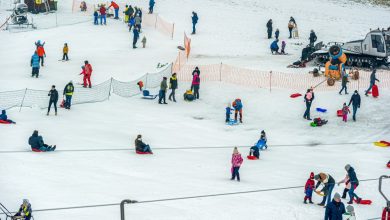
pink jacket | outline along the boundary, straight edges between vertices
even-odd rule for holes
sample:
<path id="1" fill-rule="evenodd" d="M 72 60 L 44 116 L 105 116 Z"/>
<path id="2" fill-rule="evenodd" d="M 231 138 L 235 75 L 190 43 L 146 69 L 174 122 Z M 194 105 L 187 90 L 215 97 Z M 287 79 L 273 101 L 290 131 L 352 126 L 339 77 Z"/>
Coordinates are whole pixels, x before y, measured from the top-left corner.
<path id="1" fill-rule="evenodd" d="M 240 167 L 243 161 L 243 159 L 241 155 L 242 154 L 237 153 L 239 154 L 234 154 L 233 153 L 231 162 L 233 167 Z"/>
<path id="2" fill-rule="evenodd" d="M 198 74 L 194 74 L 192 82 L 192 85 L 200 85 L 200 76 L 199 78 Z"/>

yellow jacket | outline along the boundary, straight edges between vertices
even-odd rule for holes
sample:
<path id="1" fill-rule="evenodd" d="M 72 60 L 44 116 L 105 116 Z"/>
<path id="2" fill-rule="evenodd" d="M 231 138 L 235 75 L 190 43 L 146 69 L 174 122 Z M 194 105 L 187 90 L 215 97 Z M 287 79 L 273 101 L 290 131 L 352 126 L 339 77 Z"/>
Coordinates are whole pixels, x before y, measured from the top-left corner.
<path id="1" fill-rule="evenodd" d="M 63 53 L 68 53 L 69 49 L 68 46 L 64 46 L 63 49 Z"/>

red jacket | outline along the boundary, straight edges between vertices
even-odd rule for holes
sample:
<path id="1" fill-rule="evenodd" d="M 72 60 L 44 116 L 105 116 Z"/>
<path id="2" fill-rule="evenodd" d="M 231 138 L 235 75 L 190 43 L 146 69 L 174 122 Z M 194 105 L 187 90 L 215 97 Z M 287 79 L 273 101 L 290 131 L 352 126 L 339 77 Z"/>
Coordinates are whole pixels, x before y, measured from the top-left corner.
<path id="1" fill-rule="evenodd" d="M 103 6 L 101 6 L 99 10 L 101 15 L 106 15 L 106 8 Z"/>
<path id="2" fill-rule="evenodd" d="M 115 2 L 111 2 L 110 6 L 108 7 L 113 7 L 115 9 L 119 9 L 118 3 L 117 5 Z"/>
<path id="3" fill-rule="evenodd" d="M 305 190 L 310 189 L 314 189 L 315 185 L 315 184 L 314 180 L 309 178 L 306 183 L 305 186 Z"/>
<path id="4" fill-rule="evenodd" d="M 192 85 L 200 85 L 200 76 L 199 78 L 198 74 L 194 74 L 192 82 Z"/>
<path id="5" fill-rule="evenodd" d="M 43 46 L 40 46 L 37 48 L 37 52 L 38 56 L 43 57 L 45 55 L 45 51 Z"/>
<path id="6" fill-rule="evenodd" d="M 93 70 L 91 64 L 86 64 L 85 67 L 85 74 L 87 75 L 91 75 Z"/>

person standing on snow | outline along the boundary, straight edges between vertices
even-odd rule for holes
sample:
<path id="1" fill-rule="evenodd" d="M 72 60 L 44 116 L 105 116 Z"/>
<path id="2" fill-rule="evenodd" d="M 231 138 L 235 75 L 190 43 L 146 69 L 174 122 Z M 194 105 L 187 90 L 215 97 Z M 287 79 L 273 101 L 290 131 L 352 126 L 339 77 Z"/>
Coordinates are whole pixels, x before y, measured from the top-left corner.
<path id="1" fill-rule="evenodd" d="M 102 4 L 100 7 L 99 11 L 100 13 L 100 25 L 103 25 L 103 21 L 104 21 L 104 25 L 106 25 L 106 9 L 104 5 Z"/>
<path id="2" fill-rule="evenodd" d="M 190 34 L 196 34 L 196 25 L 198 21 L 199 18 L 198 17 L 197 13 L 193 11 L 192 14 L 192 33 Z"/>
<path id="3" fill-rule="evenodd" d="M 32 77 L 34 77 L 34 75 L 37 79 L 39 75 L 40 64 L 39 61 L 39 57 L 37 53 L 37 52 L 36 50 L 31 58 L 31 62 L 30 63 L 32 64 L 30 64 L 32 68 Z"/>
<path id="4" fill-rule="evenodd" d="M 85 73 L 84 74 L 84 78 L 83 80 L 84 84 L 83 87 L 86 88 L 88 84 L 88 86 L 90 89 L 92 85 L 91 84 L 91 77 L 93 69 L 92 68 L 91 64 L 86 60 L 85 62 L 84 60 L 84 68 L 82 73 L 81 74 Z"/>
<path id="5" fill-rule="evenodd" d="M 167 103 L 166 102 L 166 92 L 168 87 L 167 82 L 167 77 L 163 77 L 163 79 L 160 85 L 159 98 L 158 103 L 160 104 L 169 104 Z M 163 100 L 163 103 L 162 102 Z"/>
<path id="6" fill-rule="evenodd" d="M 312 195 L 315 185 L 314 177 L 314 173 L 312 172 L 311 171 L 310 176 L 305 185 L 304 190 L 305 195 L 304 200 L 304 204 L 307 204 L 307 200 L 309 200 L 309 203 L 312 204 L 313 204 L 312 199 Z"/>
<path id="7" fill-rule="evenodd" d="M 341 202 L 340 195 L 339 193 L 335 193 L 334 198 L 333 196 L 333 201 L 327 204 L 329 205 L 326 206 L 325 215 L 325 220 L 341 220 L 344 218 L 342 217 L 345 212 L 345 207 L 343 203 Z"/>
<path id="8" fill-rule="evenodd" d="M 114 19 L 119 19 L 118 15 L 119 17 L 119 8 L 118 4 L 113 1 L 111 1 L 111 3 L 109 7 L 108 6 L 108 10 L 111 6 L 112 7 L 114 8 L 114 12 L 115 14 Z"/>
<path id="9" fill-rule="evenodd" d="M 348 106 L 350 106 L 352 102 L 353 110 L 353 121 L 356 121 L 356 117 L 357 109 L 360 108 L 361 100 L 361 99 L 360 95 L 359 95 L 357 90 L 355 90 L 354 94 L 353 94 L 349 103 Z"/>
<path id="10" fill-rule="evenodd" d="M 133 49 L 136 49 L 137 48 L 136 45 L 139 38 L 139 31 L 137 26 L 135 26 L 133 30 Z"/>
<path id="11" fill-rule="evenodd" d="M 239 99 L 239 98 L 235 100 L 232 104 L 233 107 L 235 111 L 234 118 L 235 121 L 237 121 L 238 115 L 239 113 L 239 119 L 240 123 L 243 123 L 242 118 L 243 117 L 242 113 L 243 105 L 241 99 Z"/>
<path id="12" fill-rule="evenodd" d="M 339 92 L 340 96 L 343 90 L 345 90 L 345 94 L 347 95 L 348 94 L 347 89 L 347 83 L 349 82 L 348 79 L 348 74 L 347 74 L 344 72 L 343 71 L 342 81 L 341 83 L 342 87 L 340 91 Z"/>
<path id="13" fill-rule="evenodd" d="M 64 96 L 65 94 L 65 103 L 64 105 L 65 109 L 70 109 L 71 105 L 71 100 L 73 95 L 74 89 L 74 87 L 72 81 L 70 81 L 65 87 L 63 93 Z"/>
<path id="14" fill-rule="evenodd" d="M 153 14 L 153 13 L 155 2 L 154 0 L 150 0 L 149 3 L 149 14 Z"/>
<path id="15" fill-rule="evenodd" d="M 314 44 L 317 39 L 317 37 L 314 31 L 315 30 L 311 30 L 309 38 L 311 48 L 312 47 L 314 47 Z"/>
<path id="16" fill-rule="evenodd" d="M 67 44 L 68 43 L 65 43 L 63 49 L 63 56 L 62 60 L 64 61 L 64 60 L 68 61 L 69 60 L 68 56 L 69 48 Z"/>
<path id="17" fill-rule="evenodd" d="M 345 178 L 337 183 L 338 187 L 341 183 L 344 183 L 345 185 L 345 189 L 344 187 L 343 193 L 341 198 L 344 199 L 345 199 L 347 194 L 351 187 L 351 185 L 350 180 L 348 174 L 346 174 Z"/>
<path id="18" fill-rule="evenodd" d="M 288 24 L 289 34 L 289 39 L 293 38 L 292 37 L 292 31 L 296 25 L 295 19 L 291 16 Z"/>
<path id="19" fill-rule="evenodd" d="M 232 169 L 232 175 L 231 180 L 235 180 L 237 177 L 237 181 L 240 182 L 240 178 L 239 171 L 241 164 L 242 166 L 243 160 L 243 159 L 241 155 L 238 151 L 237 147 L 235 147 L 232 155 L 232 159 L 231 160 L 232 166 L 231 171 Z"/>
<path id="20" fill-rule="evenodd" d="M 43 45 L 39 45 L 38 47 L 37 45 L 37 53 L 39 57 L 39 61 L 41 62 L 41 66 L 44 66 L 44 57 L 46 57 L 46 55 Z"/>
<path id="21" fill-rule="evenodd" d="M 335 183 L 335 181 L 333 177 L 331 175 L 323 173 L 319 173 L 319 174 L 314 176 L 314 178 L 317 182 L 315 189 L 317 189 L 322 183 L 324 186 L 320 192 L 323 192 L 324 194 L 322 202 L 317 205 L 323 206 L 327 205 L 330 203 L 332 191 L 334 187 Z M 327 201 L 327 204 L 324 203 Z"/>
<path id="22" fill-rule="evenodd" d="M 52 105 L 54 105 L 55 113 L 56 116 L 57 114 L 57 108 L 58 96 L 58 92 L 55 88 L 55 86 L 54 84 L 48 94 L 49 98 L 50 96 L 48 110 L 47 115 L 49 115 L 51 108 Z"/>
<path id="23" fill-rule="evenodd" d="M 268 39 L 271 39 L 272 35 L 272 29 L 273 31 L 272 23 L 272 19 L 271 19 L 267 22 L 266 27 L 267 27 Z"/>
<path id="24" fill-rule="evenodd" d="M 380 82 L 376 77 L 376 69 L 373 69 L 373 70 L 370 76 L 370 84 L 369 88 L 365 91 L 365 95 L 368 96 L 368 91 L 369 93 L 374 85 L 375 85 L 376 81 Z"/>
<path id="25" fill-rule="evenodd" d="M 306 104 L 306 110 L 303 116 L 303 118 L 309 120 L 313 120 L 310 117 L 310 110 L 312 102 L 314 99 L 314 93 L 312 89 L 308 89 L 307 92 L 304 97 L 304 100 Z"/>
<path id="26" fill-rule="evenodd" d="M 194 90 L 194 97 L 195 99 L 199 99 L 199 95 L 200 83 L 200 78 L 197 72 L 195 72 L 193 76 L 192 85 L 192 86 Z"/>
<path id="27" fill-rule="evenodd" d="M 98 10 L 95 10 L 93 14 L 94 18 L 94 25 L 98 25 L 98 19 L 99 15 Z"/>
<path id="28" fill-rule="evenodd" d="M 170 84 L 169 88 L 171 89 L 171 92 L 169 96 L 169 100 L 172 101 L 172 98 L 174 102 L 176 102 L 175 95 L 175 91 L 178 87 L 177 76 L 176 72 L 175 74 L 174 72 L 170 78 Z"/>
<path id="29" fill-rule="evenodd" d="M 349 107 L 345 104 L 347 103 L 344 103 L 342 109 L 342 120 L 345 122 L 347 122 L 348 117 L 348 113 L 350 113 Z"/>
<path id="30" fill-rule="evenodd" d="M 278 28 L 277 28 L 275 32 L 275 39 L 278 39 L 279 37 L 280 32 Z"/>
<path id="31" fill-rule="evenodd" d="M 281 54 L 285 55 L 287 53 L 285 52 L 286 42 L 285 41 L 282 41 Z"/>
<path id="32" fill-rule="evenodd" d="M 355 191 L 359 184 L 359 181 L 355 172 L 354 168 L 348 164 L 345 166 L 345 170 L 347 171 L 349 179 L 351 186 L 348 192 L 350 199 L 351 200 L 347 203 L 350 204 L 354 203 L 353 202 L 353 199 L 356 197 L 357 204 L 361 202 L 361 198 L 358 197 L 354 191 Z"/>

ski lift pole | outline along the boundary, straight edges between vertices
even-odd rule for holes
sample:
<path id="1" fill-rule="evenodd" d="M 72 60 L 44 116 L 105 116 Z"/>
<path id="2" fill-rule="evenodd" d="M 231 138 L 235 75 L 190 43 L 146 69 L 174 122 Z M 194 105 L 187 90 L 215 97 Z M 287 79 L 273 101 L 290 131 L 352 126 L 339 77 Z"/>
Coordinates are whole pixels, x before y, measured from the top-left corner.
<path id="1" fill-rule="evenodd" d="M 120 208 L 121 220 L 125 220 L 125 214 L 124 205 L 127 204 L 136 203 L 138 202 L 134 200 L 124 199 L 126 200 L 122 200 L 120 204 Z"/>
<path id="2" fill-rule="evenodd" d="M 382 215 L 382 220 L 386 220 L 386 215 L 388 220 L 390 217 L 390 202 L 389 200 L 383 192 L 382 189 L 382 183 L 383 179 L 385 179 L 390 178 L 390 176 L 382 175 L 381 177 L 380 175 L 379 182 L 379 191 L 382 196 L 383 196 L 386 201 L 386 206 L 383 210 Z"/>

